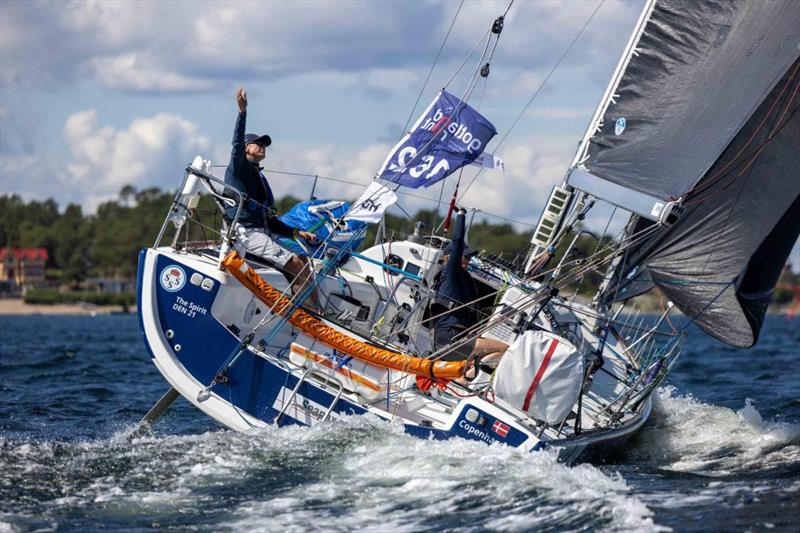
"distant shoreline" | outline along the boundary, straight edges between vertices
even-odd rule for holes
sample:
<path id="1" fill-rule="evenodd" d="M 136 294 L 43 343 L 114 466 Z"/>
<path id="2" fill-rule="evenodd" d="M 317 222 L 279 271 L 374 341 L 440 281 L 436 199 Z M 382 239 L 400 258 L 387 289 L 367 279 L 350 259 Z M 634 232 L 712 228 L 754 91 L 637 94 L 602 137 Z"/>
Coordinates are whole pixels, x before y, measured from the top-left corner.
<path id="1" fill-rule="evenodd" d="M 0 302 L 0 316 L 21 315 L 84 315 L 88 316 L 101 315 L 124 312 L 123 307 L 118 305 L 100 306 L 89 304 L 27 304 L 21 299 L 8 299 L 2 298 Z M 771 306 L 766 314 L 773 315 L 787 315 L 790 309 L 791 305 Z M 137 313 L 136 306 L 130 306 L 128 315 Z M 654 307 L 652 312 L 657 314 L 658 308 Z"/>
<path id="2" fill-rule="evenodd" d="M 19 315 L 83 315 L 90 316 L 124 312 L 123 307 L 118 305 L 100 306 L 89 304 L 27 304 L 21 299 L 15 299 L 0 299 L 0 316 Z M 130 314 L 136 314 L 136 308 L 132 305 L 129 309 Z"/>

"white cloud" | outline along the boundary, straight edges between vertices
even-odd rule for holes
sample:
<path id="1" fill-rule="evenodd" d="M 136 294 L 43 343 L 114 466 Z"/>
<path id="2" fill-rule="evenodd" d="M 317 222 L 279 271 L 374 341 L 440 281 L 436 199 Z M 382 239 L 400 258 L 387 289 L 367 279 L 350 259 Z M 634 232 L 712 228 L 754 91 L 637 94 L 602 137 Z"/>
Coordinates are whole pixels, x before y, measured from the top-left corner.
<path id="1" fill-rule="evenodd" d="M 349 149 L 330 144 L 312 147 L 298 144 L 284 144 L 269 151 L 268 156 L 263 165 L 269 170 L 268 174 L 273 190 L 278 197 L 290 195 L 306 200 L 310 194 L 313 183 L 313 175 L 321 176 L 315 190 L 315 197 L 352 201 L 360 194 L 373 177 L 391 147 L 383 143 Z M 295 176 L 284 174 L 277 171 L 302 172 L 305 176 Z M 330 178 L 343 181 L 334 181 L 326 178 Z M 355 184 L 342 182 L 355 182 Z"/>
<path id="2" fill-rule="evenodd" d="M 545 107 L 547 108 L 536 109 L 530 112 L 533 117 L 549 119 L 587 119 L 587 117 L 591 117 L 593 110 L 580 107 Z"/>
<path id="3" fill-rule="evenodd" d="M 70 115 L 63 129 L 63 135 L 72 154 L 72 160 L 65 164 L 66 172 L 57 181 L 61 191 L 49 190 L 57 198 L 77 198 L 90 212 L 102 201 L 115 197 L 124 185 L 131 184 L 138 188 L 156 186 L 167 189 L 177 187 L 185 165 L 196 153 L 209 153 L 213 148 L 208 138 L 200 134 L 196 125 L 177 115 L 161 113 L 151 117 L 136 119 L 125 130 L 102 125 L 96 110 L 90 109 Z"/>
<path id="4" fill-rule="evenodd" d="M 464 194 L 463 203 L 491 213 L 534 224 L 552 186 L 561 181 L 568 161 L 564 148 L 563 139 L 549 139 L 552 150 L 534 138 L 527 141 L 504 147 L 500 155 L 505 160 L 506 172 L 501 174 L 496 172 L 484 172 Z"/>
<path id="5" fill-rule="evenodd" d="M 403 75 L 399 81 L 393 74 L 410 68 L 419 75 L 431 62 L 457 6 L 448 2 L 262 2 L 238 1 L 130 2 L 93 1 L 63 2 L 54 10 L 50 2 L 4 2 L 0 27 L 4 82 L 39 84 L 71 82 L 87 74 L 110 88 L 149 92 L 178 92 L 220 89 L 232 77 L 242 80 L 273 79 L 277 76 L 323 71 L 363 72 L 367 90 L 407 80 Z M 559 1 L 515 4 L 510 13 L 495 58 L 520 71 L 548 68 L 596 6 L 596 2 Z M 585 37 L 581 52 L 572 53 L 569 61 L 603 67 L 617 58 L 607 56 L 608 49 L 625 40 L 616 29 L 629 26 L 639 10 L 639 3 L 606 1 Z M 506 9 L 506 2 L 466 2 L 440 61 L 458 63 L 496 17 Z"/>
<path id="6" fill-rule="evenodd" d="M 207 91 L 215 87 L 216 83 L 209 79 L 189 77 L 174 71 L 166 70 L 147 56 L 135 53 L 128 53 L 115 56 L 108 56 L 93 58 L 89 63 L 92 71 L 100 82 L 110 88 L 136 92 L 200 92 Z"/>

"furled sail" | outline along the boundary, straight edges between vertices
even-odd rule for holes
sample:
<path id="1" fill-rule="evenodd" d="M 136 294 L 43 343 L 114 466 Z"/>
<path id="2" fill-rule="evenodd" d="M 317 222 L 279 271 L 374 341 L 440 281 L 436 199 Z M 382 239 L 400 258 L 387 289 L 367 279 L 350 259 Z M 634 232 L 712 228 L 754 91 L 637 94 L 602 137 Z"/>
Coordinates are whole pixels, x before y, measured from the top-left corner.
<path id="1" fill-rule="evenodd" d="M 710 169 L 798 56 L 800 2 L 792 0 L 759 1 L 703 0 L 688 2 L 681 0 L 657 0 L 649 3 L 589 128 L 577 156 L 568 182 L 575 187 L 651 218 L 658 219 L 659 202 L 682 198 Z"/>
<path id="2" fill-rule="evenodd" d="M 706 332 L 724 342 L 737 347 L 750 347 L 756 342 L 773 289 L 800 230 L 800 59 L 796 59 L 707 173 L 685 198 L 685 214 L 672 226 L 661 228 L 628 251 L 626 261 L 617 274 L 621 282 L 608 293 L 611 297 L 626 299 L 655 285 Z M 635 228 L 629 229 L 629 233 L 637 233 L 653 223 L 639 218 Z"/>

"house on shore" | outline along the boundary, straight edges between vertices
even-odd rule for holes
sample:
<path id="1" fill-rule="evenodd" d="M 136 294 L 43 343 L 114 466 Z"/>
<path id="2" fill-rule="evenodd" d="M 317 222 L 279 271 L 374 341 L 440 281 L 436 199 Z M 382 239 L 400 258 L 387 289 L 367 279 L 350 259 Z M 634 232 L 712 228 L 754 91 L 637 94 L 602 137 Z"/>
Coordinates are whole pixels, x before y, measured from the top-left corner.
<path id="1" fill-rule="evenodd" d="M 45 266 L 48 259 L 48 254 L 45 248 L 7 248 L 0 248 L 0 283 L 7 289 L 15 292 L 22 288 L 41 286 L 45 284 Z"/>

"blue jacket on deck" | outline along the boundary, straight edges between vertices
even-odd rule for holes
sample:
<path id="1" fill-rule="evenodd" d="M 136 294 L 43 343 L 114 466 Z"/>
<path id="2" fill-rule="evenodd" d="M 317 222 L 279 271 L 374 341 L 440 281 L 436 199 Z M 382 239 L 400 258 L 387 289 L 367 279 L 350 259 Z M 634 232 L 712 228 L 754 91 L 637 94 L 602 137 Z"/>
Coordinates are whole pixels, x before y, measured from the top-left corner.
<path id="1" fill-rule="evenodd" d="M 245 153 L 245 138 L 246 113 L 239 113 L 236 121 L 232 143 L 231 157 L 224 178 L 225 183 L 244 193 L 248 199 L 243 206 L 239 221 L 243 226 L 251 228 L 266 228 L 272 233 L 291 238 L 294 229 L 285 224 L 270 212 L 275 202 L 273 194 L 266 178 L 262 173 L 259 165 L 248 160 Z M 227 219 L 232 220 L 236 213 L 236 206 L 226 208 L 225 214 Z"/>
<path id="2" fill-rule="evenodd" d="M 464 242 L 465 232 L 465 217 L 464 213 L 457 213 L 454 229 L 454 233 L 450 246 L 449 260 L 440 273 L 437 287 L 437 297 L 450 303 L 452 307 L 457 307 L 465 303 L 472 302 L 477 298 L 478 294 L 474 281 L 467 271 L 460 266 L 465 246 Z M 435 321 L 435 327 L 450 326 L 469 327 L 477 321 L 477 315 L 472 305 L 454 311 L 443 316 Z"/>

